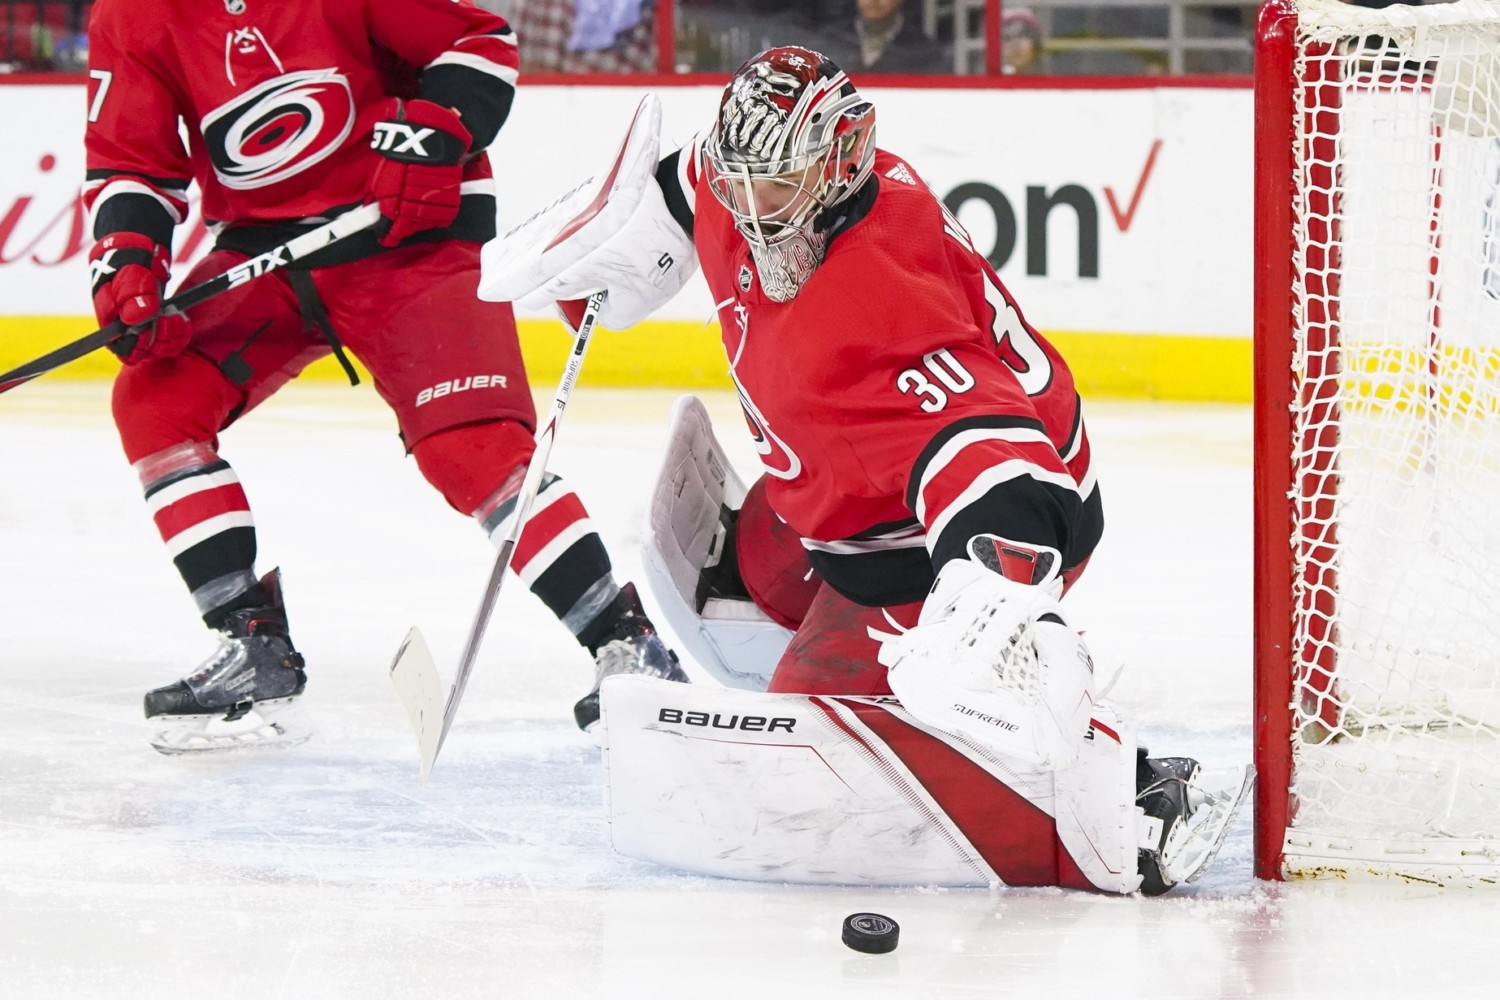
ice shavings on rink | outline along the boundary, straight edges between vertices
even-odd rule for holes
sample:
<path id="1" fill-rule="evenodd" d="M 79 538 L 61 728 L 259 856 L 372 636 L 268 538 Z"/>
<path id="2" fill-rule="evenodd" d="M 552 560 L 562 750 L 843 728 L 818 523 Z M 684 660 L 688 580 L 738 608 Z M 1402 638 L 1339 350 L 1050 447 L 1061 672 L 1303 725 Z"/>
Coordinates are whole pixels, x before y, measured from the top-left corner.
<path id="1" fill-rule="evenodd" d="M 451 672 L 492 557 L 480 534 L 428 489 L 401 451 L 391 419 L 368 392 L 296 385 L 224 436 L 223 451 L 243 478 L 261 529 L 262 567 L 283 566 L 292 627 L 309 663 L 308 708 L 319 734 L 299 749 L 193 759 L 160 757 L 145 745 L 140 694 L 179 675 L 212 649 L 151 526 L 109 427 L 105 386 L 40 382 L 7 397 L 0 411 L 0 542 L 5 553 L 0 588 L 0 990 L 5 1000 L 243 995 L 308 998 L 547 997 L 1272 997 L 1489 996 L 1491 897 L 1431 887 L 1256 884 L 1247 816 L 1204 879 L 1155 901 L 1051 890 L 880 890 L 747 884 L 681 875 L 619 857 L 609 849 L 596 747 L 570 723 L 571 704 L 592 679 L 588 659 L 515 580 L 507 584 L 459 718 L 428 788 L 418 785 L 416 745 L 385 675 L 404 630 L 420 623 L 442 671 Z M 1089 413 L 1109 522 L 1103 546 L 1069 601 L 1103 663 L 1127 663 L 1112 698 L 1137 718 L 1152 753 L 1197 755 L 1208 767 L 1250 756 L 1249 413 L 1241 408 L 1096 404 Z M 584 388 L 568 411 L 555 454 L 612 549 L 621 578 L 640 577 L 633 546 L 671 395 Z M 893 955 L 862 956 L 839 943 L 842 917 L 861 909 L 890 914 L 902 927 Z M 707 401 L 736 464 L 754 470 L 731 396 Z"/>

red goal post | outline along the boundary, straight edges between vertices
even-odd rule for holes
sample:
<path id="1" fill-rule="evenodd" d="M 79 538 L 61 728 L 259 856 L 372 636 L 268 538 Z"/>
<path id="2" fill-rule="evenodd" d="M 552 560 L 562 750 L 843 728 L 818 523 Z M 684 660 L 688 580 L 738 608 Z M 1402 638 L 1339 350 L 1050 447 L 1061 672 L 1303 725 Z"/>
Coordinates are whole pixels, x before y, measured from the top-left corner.
<path id="1" fill-rule="evenodd" d="M 1484 0 L 1373 10 L 1326 0 L 1272 0 L 1260 10 L 1256 58 L 1255 401 L 1256 873 L 1260 878 L 1379 875 L 1445 883 L 1500 882 L 1500 3 Z"/>

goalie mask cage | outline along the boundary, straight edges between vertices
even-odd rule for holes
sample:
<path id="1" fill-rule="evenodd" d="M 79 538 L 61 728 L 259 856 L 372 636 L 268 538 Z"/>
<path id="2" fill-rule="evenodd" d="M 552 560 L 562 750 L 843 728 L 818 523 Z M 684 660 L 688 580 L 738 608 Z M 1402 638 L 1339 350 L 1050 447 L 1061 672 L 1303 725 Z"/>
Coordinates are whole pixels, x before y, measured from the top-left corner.
<path id="1" fill-rule="evenodd" d="M 1500 245 L 1500 3 L 1470 0 L 1434 6 L 1367 9 L 1325 0 L 1272 0 L 1260 11 L 1256 67 L 1256 461 L 1255 465 L 1257 876 L 1269 878 L 1373 874 L 1457 885 L 1500 882 Z"/>

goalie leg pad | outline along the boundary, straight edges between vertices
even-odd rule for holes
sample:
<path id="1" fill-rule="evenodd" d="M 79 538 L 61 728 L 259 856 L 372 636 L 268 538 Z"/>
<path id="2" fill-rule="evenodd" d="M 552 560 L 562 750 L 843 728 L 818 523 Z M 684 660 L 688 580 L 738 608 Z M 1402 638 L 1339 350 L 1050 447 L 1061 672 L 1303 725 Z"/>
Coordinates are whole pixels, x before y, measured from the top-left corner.
<path id="1" fill-rule="evenodd" d="M 1139 810 L 1136 805 L 1136 729 L 1105 703 L 1095 704 L 1090 727 L 1077 759 L 1072 764 L 1055 772 L 1056 819 L 1058 839 L 1086 881 L 1098 889 L 1120 893 L 1136 892 L 1142 882 L 1138 868 Z"/>
<path id="2" fill-rule="evenodd" d="M 1071 770 L 1055 774 L 1006 759 L 971 741 L 924 727 L 891 698 L 813 696 L 718 690 L 631 676 L 606 679 L 602 688 L 606 804 L 614 848 L 622 854 L 679 869 L 737 878 L 820 884 L 1058 886 L 1123 893 L 1136 889 L 1135 744 L 1127 726 L 1105 710 L 1095 722 L 1097 741 Z"/>
<path id="3" fill-rule="evenodd" d="M 730 543 L 729 522 L 747 493 L 715 438 L 707 410 L 695 396 L 680 396 L 672 412 L 666 453 L 654 484 L 642 536 L 642 552 L 646 581 L 683 651 L 724 686 L 763 691 L 792 633 L 766 616 L 732 580 L 718 579 Z"/>

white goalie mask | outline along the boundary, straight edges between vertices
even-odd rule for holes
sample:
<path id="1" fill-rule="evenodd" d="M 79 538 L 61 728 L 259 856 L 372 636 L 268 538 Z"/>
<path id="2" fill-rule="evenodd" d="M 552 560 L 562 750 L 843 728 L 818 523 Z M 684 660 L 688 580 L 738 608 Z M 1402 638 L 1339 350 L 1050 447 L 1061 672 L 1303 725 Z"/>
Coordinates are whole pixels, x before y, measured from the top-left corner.
<path id="1" fill-rule="evenodd" d="M 766 294 L 778 302 L 793 298 L 823 260 L 827 234 L 818 226 L 829 210 L 861 188 L 873 170 L 875 111 L 834 63 L 812 50 L 789 46 L 766 50 L 742 65 L 724 91 L 716 123 L 704 147 L 710 168 L 710 187 L 716 199 L 730 211 L 753 253 Z"/>

